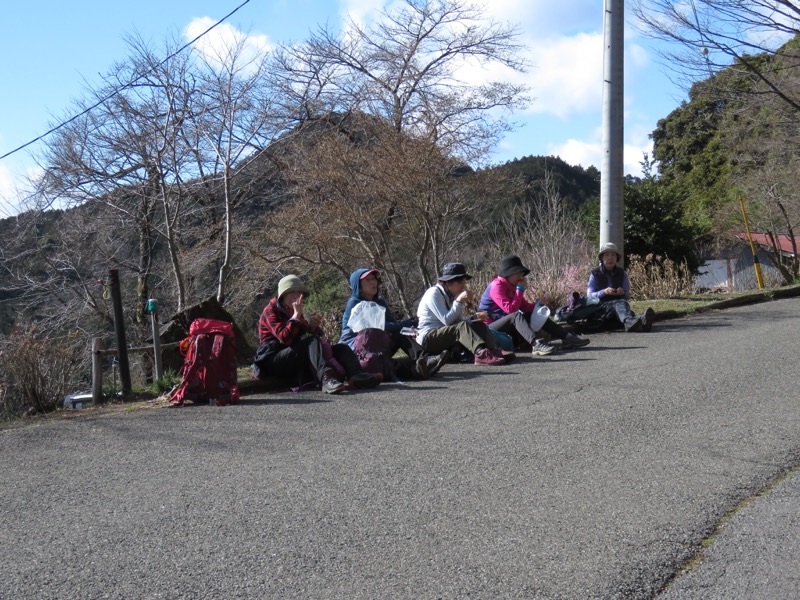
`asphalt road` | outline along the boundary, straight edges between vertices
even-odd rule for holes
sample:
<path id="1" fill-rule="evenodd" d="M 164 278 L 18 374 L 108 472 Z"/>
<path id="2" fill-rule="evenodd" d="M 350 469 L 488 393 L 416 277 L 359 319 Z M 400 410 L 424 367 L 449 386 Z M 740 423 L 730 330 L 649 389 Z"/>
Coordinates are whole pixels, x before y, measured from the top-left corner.
<path id="1" fill-rule="evenodd" d="M 788 299 L 659 323 L 647 334 L 598 334 L 586 349 L 543 358 L 522 357 L 505 367 L 448 366 L 433 380 L 332 398 L 319 393 L 285 393 L 246 398 L 240 406 L 147 410 L 45 423 L 0 431 L 0 598 L 492 598 L 655 598 L 729 511 L 800 464 L 800 405 L 797 401 L 799 299 Z M 683 598 L 679 586 L 700 569 L 675 581 L 665 594 Z"/>

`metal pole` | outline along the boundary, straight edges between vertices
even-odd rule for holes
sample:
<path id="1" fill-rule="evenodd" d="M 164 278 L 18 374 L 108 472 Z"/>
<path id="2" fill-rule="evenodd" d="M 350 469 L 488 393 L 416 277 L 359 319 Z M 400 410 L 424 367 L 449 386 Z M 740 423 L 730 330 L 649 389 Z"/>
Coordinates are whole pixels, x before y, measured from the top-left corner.
<path id="1" fill-rule="evenodd" d="M 114 269 L 109 270 L 109 286 L 111 294 L 114 321 L 118 353 L 119 363 L 120 380 L 122 392 L 124 398 L 130 397 L 132 393 L 132 389 L 126 339 L 124 324 L 122 303 L 118 270 Z"/>
<path id="2" fill-rule="evenodd" d="M 603 153 L 601 169 L 600 231 L 600 243 L 613 242 L 624 256 L 624 207 L 623 194 L 624 168 L 623 157 L 624 61 L 624 0 L 604 0 L 604 63 L 603 86 L 603 116 L 602 135 Z"/>
<path id="3" fill-rule="evenodd" d="M 158 305 L 158 300 L 150 298 L 152 299 L 148 299 L 147 309 L 151 314 L 151 318 L 153 341 L 155 380 L 157 381 L 161 379 L 163 375 L 162 366 L 162 362 L 159 330 L 157 317 Z"/>
<path id="4" fill-rule="evenodd" d="M 742 214 L 745 227 L 753 258 L 757 282 L 759 289 L 764 289 L 764 284 L 760 266 L 760 262 L 757 255 L 757 251 L 754 244 L 749 226 L 742 195 L 740 193 L 739 200 Z"/>

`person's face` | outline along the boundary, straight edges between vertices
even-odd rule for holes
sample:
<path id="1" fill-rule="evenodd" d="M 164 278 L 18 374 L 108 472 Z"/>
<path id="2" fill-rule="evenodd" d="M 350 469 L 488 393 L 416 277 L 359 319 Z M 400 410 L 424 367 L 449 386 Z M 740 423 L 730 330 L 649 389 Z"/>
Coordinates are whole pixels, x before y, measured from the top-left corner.
<path id="1" fill-rule="evenodd" d="M 299 291 L 293 290 L 287 292 L 282 296 L 281 300 L 281 304 L 285 307 L 291 309 L 294 303 L 299 299 L 303 297 L 303 293 Z"/>
<path id="2" fill-rule="evenodd" d="M 612 269 L 617 265 L 618 259 L 616 252 L 612 251 L 607 251 L 601 255 L 601 259 L 605 267 L 609 269 Z"/>
<path id="3" fill-rule="evenodd" d="M 518 272 L 506 277 L 507 281 L 513 285 L 517 285 L 524 277 L 523 273 L 522 272 Z"/>
<path id="4" fill-rule="evenodd" d="M 360 280 L 360 293 L 363 298 L 370 300 L 377 295 L 379 284 L 378 279 L 374 273 L 370 273 L 368 276 Z"/>
<path id="5" fill-rule="evenodd" d="M 466 278 L 458 278 L 444 283 L 449 293 L 453 296 L 458 296 L 466 287 Z"/>

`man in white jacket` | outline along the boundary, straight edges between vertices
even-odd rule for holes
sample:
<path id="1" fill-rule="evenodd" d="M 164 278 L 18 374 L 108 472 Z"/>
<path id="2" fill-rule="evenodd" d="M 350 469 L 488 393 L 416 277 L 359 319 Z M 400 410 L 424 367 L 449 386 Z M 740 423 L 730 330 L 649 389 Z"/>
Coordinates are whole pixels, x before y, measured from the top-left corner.
<path id="1" fill-rule="evenodd" d="M 506 363 L 514 358 L 513 352 L 506 352 L 497 347 L 496 338 L 482 320 L 486 315 L 477 314 L 472 320 L 464 317 L 464 305 L 473 298 L 473 291 L 468 289 L 466 283 L 471 277 L 462 263 L 447 263 L 443 267 L 437 283 L 426 291 L 421 300 L 417 311 L 418 321 L 417 342 L 430 354 L 438 354 L 444 351 L 453 349 L 460 344 L 474 355 L 474 363 L 480 365 L 497 365 Z"/>

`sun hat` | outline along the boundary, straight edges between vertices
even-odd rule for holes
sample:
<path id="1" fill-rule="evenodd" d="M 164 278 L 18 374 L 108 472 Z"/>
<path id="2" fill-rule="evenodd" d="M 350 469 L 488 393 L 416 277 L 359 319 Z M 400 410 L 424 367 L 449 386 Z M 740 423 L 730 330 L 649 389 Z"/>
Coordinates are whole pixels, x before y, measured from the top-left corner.
<path id="1" fill-rule="evenodd" d="M 293 291 L 298 291 L 307 295 L 310 293 L 309 289 L 305 286 L 297 275 L 291 274 L 284 277 L 279 281 L 278 288 L 278 299 L 288 292 Z"/>
<path id="2" fill-rule="evenodd" d="M 611 251 L 615 252 L 620 262 L 622 260 L 622 256 L 617 247 L 614 243 L 606 242 L 601 245 L 598 255 L 598 259 L 602 261 L 602 255 L 607 252 Z"/>
<path id="3" fill-rule="evenodd" d="M 359 280 L 362 280 L 368 277 L 369 275 L 374 274 L 376 278 L 380 278 L 380 271 L 377 269 L 372 268 L 374 269 L 369 269 L 360 275 Z"/>
<path id="4" fill-rule="evenodd" d="M 523 273 L 523 276 L 527 276 L 531 271 L 523 265 L 520 258 L 515 255 L 510 255 L 502 259 L 498 275 L 505 278 L 516 273 Z"/>
<path id="5" fill-rule="evenodd" d="M 444 282 L 456 279 L 463 278 L 467 280 L 471 279 L 471 276 L 467 274 L 465 266 L 461 263 L 447 263 L 443 265 L 441 275 L 439 275 L 438 280 Z"/>

